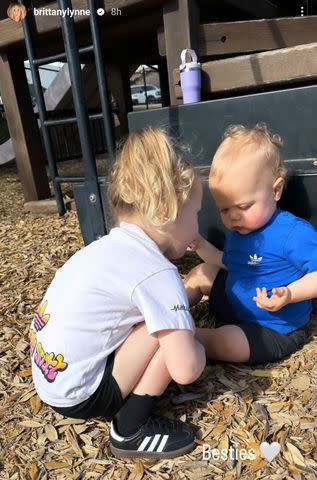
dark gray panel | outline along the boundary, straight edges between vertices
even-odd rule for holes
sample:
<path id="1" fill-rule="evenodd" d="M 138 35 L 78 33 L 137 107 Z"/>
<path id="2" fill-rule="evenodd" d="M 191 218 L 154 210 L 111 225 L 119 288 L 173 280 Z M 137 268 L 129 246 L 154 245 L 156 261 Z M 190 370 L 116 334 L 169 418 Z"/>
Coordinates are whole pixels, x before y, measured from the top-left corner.
<path id="1" fill-rule="evenodd" d="M 288 210 L 297 215 L 308 220 L 317 228 L 317 160 L 316 123 L 313 115 L 314 107 L 317 103 L 317 86 L 311 86 L 292 89 L 237 97 L 153 110 L 134 112 L 129 115 L 129 124 L 130 132 L 148 126 L 161 126 L 166 128 L 168 132 L 182 142 L 188 143 L 191 147 L 193 155 L 193 162 L 195 166 L 209 166 L 213 155 L 220 142 L 225 129 L 232 124 L 243 124 L 247 126 L 253 126 L 258 122 L 265 122 L 273 132 L 279 133 L 284 138 L 284 157 L 287 159 L 285 163 L 289 173 L 289 179 L 280 204 L 281 208 Z M 219 214 L 209 192 L 206 172 L 203 178 L 204 189 L 203 206 L 199 217 L 201 233 L 219 247 L 223 247 L 224 231 Z"/>
<path id="2" fill-rule="evenodd" d="M 279 133 L 284 140 L 284 158 L 289 159 L 317 157 L 317 148 L 316 135 L 317 131 L 315 114 L 317 107 L 317 86 L 308 86 L 299 88 L 269 92 L 255 94 L 208 101 L 194 104 L 135 112 L 129 113 L 129 130 L 133 131 L 150 125 L 167 127 L 168 131 L 182 141 L 188 142 L 192 147 L 195 161 L 195 165 L 209 165 L 212 157 L 219 143 L 226 128 L 233 124 L 243 124 L 247 126 L 253 126 L 259 122 L 265 122 L 274 133 Z"/>

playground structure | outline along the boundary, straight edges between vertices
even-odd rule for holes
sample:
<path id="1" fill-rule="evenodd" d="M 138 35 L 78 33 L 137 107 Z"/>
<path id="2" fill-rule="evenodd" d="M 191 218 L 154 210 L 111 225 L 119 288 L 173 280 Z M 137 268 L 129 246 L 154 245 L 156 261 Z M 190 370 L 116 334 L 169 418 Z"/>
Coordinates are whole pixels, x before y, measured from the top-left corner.
<path id="1" fill-rule="evenodd" d="M 254 124 L 258 121 L 266 121 L 272 129 L 284 136 L 286 145 L 287 165 L 297 180 L 291 183 L 297 189 L 292 193 L 303 206 L 305 217 L 315 222 L 315 208 L 312 182 L 316 174 L 316 149 L 312 114 L 316 93 L 317 70 L 315 65 L 317 20 L 314 1 L 277 1 L 260 0 L 256 2 L 236 0 L 217 1 L 212 4 L 203 0 L 162 1 L 158 0 L 119 0 L 102 3 L 106 14 L 98 18 L 102 51 L 103 71 L 107 86 L 118 106 L 120 127 L 117 132 L 116 139 L 131 130 L 148 125 L 164 125 L 174 134 L 194 146 L 196 167 L 206 167 L 225 127 L 232 123 Z M 26 201 L 47 198 L 49 194 L 43 151 L 38 125 L 28 93 L 23 63 L 26 58 L 25 35 L 22 25 L 5 18 L 5 11 L 0 12 L 0 88 L 18 168 Z M 73 25 L 77 40 L 76 48 L 83 53 L 80 84 L 82 94 L 74 91 L 71 100 L 69 86 L 74 80 L 68 76 L 67 66 L 56 85 L 46 97 L 46 107 L 61 109 L 85 100 L 86 113 L 99 103 L 97 95 L 87 98 L 85 87 L 98 84 L 93 52 L 86 47 L 91 37 L 89 15 L 76 15 L 68 21 L 68 29 Z M 107 218 L 104 194 L 107 187 L 107 178 L 98 178 L 93 167 L 89 174 L 94 176 L 94 196 L 90 197 L 87 188 L 87 177 L 74 181 L 74 194 L 83 235 L 86 243 L 106 232 Z M 163 105 L 167 108 L 133 113 L 129 85 L 130 76 L 138 64 L 158 64 Z M 61 26 L 64 21 L 57 16 L 39 15 L 33 17 L 29 11 L 30 33 L 38 64 L 43 63 L 43 58 L 57 59 L 65 49 Z M 202 64 L 202 103 L 182 106 L 178 67 L 180 51 L 184 48 L 195 48 Z M 38 0 L 38 7 L 55 9 L 68 6 L 73 9 L 95 8 L 98 4 L 84 0 L 47 2 Z M 216 228 L 221 233 L 217 218 L 213 216 L 213 225 L 209 224 L 203 208 L 202 217 L 202 229 L 207 233 Z M 101 227 L 97 233 L 94 226 L 95 220 Z M 98 220 L 93 216 L 98 203 Z M 71 60 L 67 51 L 63 59 Z M 62 81 L 69 83 L 61 90 Z M 298 187 L 304 194 L 298 197 Z M 210 202 L 206 196 L 205 207 Z"/>

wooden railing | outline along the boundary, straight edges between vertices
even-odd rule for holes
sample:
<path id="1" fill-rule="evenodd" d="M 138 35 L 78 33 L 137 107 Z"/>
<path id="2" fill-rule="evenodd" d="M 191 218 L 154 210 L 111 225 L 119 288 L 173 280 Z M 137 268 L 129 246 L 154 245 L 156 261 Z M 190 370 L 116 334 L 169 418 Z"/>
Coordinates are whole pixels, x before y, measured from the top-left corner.
<path id="1" fill-rule="evenodd" d="M 252 90 L 265 87 L 313 81 L 317 79 L 317 16 L 310 16 L 248 21 L 204 24 L 199 26 L 199 39 L 197 52 L 202 64 L 202 92 L 203 98 L 211 94 Z M 180 82 L 179 69 L 175 68 L 173 72 L 175 94 L 177 99 L 182 97 Z M 164 31 L 160 30 L 158 34 L 159 50 L 161 54 L 165 54 L 165 44 Z"/>

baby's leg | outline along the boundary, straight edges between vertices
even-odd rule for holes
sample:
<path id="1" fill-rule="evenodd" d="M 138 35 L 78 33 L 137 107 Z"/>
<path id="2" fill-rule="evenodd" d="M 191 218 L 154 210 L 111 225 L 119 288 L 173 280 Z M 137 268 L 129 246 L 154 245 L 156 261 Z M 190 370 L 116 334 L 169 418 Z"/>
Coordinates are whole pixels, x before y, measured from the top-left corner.
<path id="1" fill-rule="evenodd" d="M 205 348 L 207 358 L 216 360 L 234 362 L 248 362 L 250 355 L 250 340 L 238 320 L 234 311 L 230 305 L 225 291 L 227 274 L 226 270 L 220 270 L 216 278 L 213 283 L 213 287 L 210 292 L 209 301 L 209 305 L 210 311 L 216 319 L 216 328 L 196 328 L 196 338 L 202 343 Z"/>
<path id="2" fill-rule="evenodd" d="M 227 324 L 218 328 L 197 328 L 195 334 L 196 337 L 205 348 L 207 358 L 216 360 L 241 363 L 239 362 L 248 362 L 250 355 L 250 349 L 248 340 L 242 329 L 236 325 Z"/>
<path id="3" fill-rule="evenodd" d="M 253 365 L 264 364 L 279 361 L 294 352 L 309 340 L 309 329 L 308 324 L 297 330 L 287 334 L 280 333 L 256 323 L 241 322 L 235 325 L 227 324 L 215 329 L 196 329 L 196 337 L 205 347 L 207 358 L 215 359 L 233 362 L 245 362 L 249 365 Z"/>
<path id="4" fill-rule="evenodd" d="M 203 295 L 210 295 L 211 288 L 219 270 L 217 266 L 211 264 L 203 263 L 192 269 L 186 277 L 184 282 L 188 297 L 190 306 L 197 304 L 201 299 Z"/>

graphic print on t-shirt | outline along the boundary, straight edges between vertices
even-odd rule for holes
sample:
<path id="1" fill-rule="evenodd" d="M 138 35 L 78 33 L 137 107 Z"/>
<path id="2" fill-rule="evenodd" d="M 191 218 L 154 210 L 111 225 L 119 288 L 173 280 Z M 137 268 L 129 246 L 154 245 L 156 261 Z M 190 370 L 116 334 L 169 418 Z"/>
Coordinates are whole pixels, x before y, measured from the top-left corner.
<path id="1" fill-rule="evenodd" d="M 36 331 L 39 331 L 43 329 L 46 325 L 50 318 L 50 314 L 45 314 L 45 312 L 47 305 L 47 300 L 43 305 L 39 305 L 35 313 L 35 315 L 33 319 L 33 323 Z"/>
<path id="2" fill-rule="evenodd" d="M 46 380 L 50 383 L 54 382 L 58 373 L 64 371 L 69 366 L 64 360 L 64 356 L 61 354 L 50 353 L 45 351 L 41 342 L 38 342 L 37 337 L 37 332 L 40 332 L 47 324 L 50 319 L 50 314 L 46 313 L 45 312 L 47 305 L 47 300 L 43 305 L 39 305 L 35 313 L 29 334 L 31 357 L 36 365 L 40 370 Z"/>
<path id="3" fill-rule="evenodd" d="M 256 252 L 253 256 L 251 255 L 249 255 L 250 260 L 246 263 L 248 263 L 248 265 L 251 265 L 256 266 L 257 265 L 262 261 L 263 257 L 261 256 L 257 256 Z"/>

